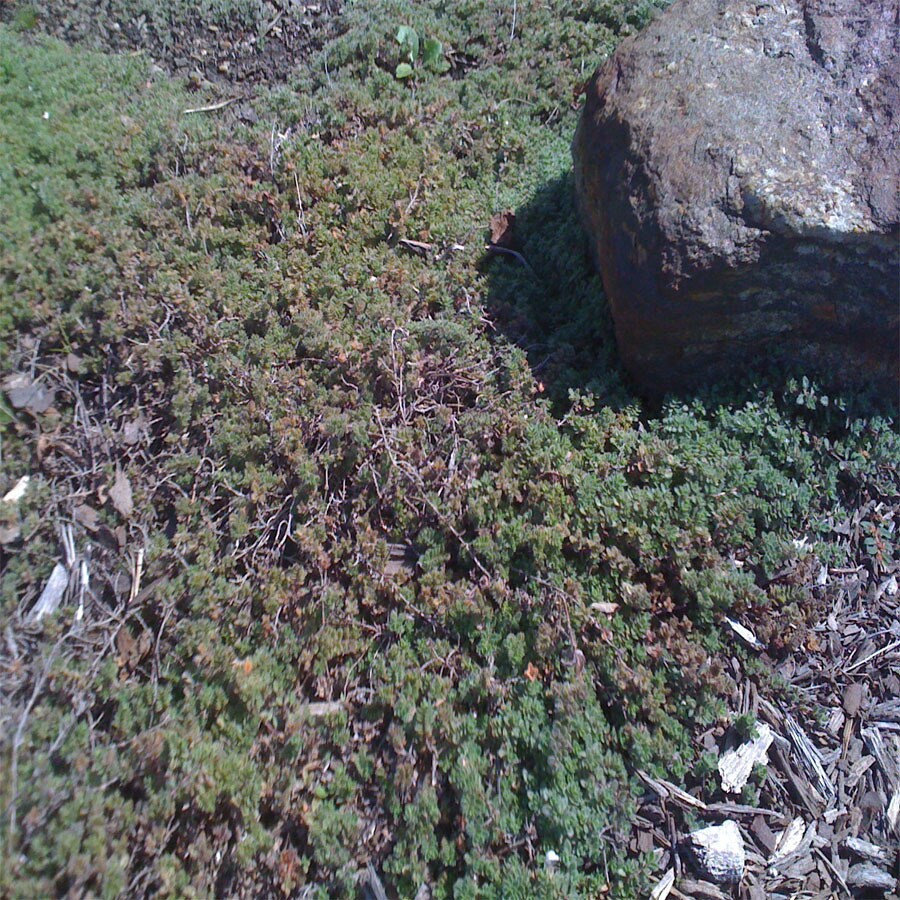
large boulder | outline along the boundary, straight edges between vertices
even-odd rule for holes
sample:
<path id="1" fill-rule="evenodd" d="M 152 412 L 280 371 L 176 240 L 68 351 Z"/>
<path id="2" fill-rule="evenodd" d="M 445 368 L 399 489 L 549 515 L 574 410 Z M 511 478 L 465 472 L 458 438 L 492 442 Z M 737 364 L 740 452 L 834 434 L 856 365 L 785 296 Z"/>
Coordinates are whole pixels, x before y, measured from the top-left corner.
<path id="1" fill-rule="evenodd" d="M 573 146 L 579 205 L 612 309 L 622 362 L 641 387 L 653 393 L 694 386 L 759 358 L 784 357 L 831 382 L 870 381 L 896 394 L 900 370 L 900 263 L 898 175 L 900 171 L 900 35 L 897 0 L 679 0 L 640 34 L 625 42 L 593 78 Z"/>

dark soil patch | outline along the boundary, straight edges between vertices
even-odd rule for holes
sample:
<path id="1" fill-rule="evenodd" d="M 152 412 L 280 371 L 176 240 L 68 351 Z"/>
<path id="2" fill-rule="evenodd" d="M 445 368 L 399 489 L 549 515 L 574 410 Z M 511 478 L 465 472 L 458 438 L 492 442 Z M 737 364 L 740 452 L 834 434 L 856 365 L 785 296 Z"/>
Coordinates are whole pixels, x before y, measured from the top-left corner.
<path id="1" fill-rule="evenodd" d="M 82 43 L 98 49 L 122 53 L 142 51 L 169 74 L 186 77 L 199 87 L 205 83 L 247 85 L 283 83 L 297 66 L 302 65 L 336 33 L 342 4 L 339 0 L 326 0 L 310 4 L 287 1 L 283 3 L 265 2 L 252 14 L 225 16 L 223 12 L 180 15 L 173 13 L 148 14 L 140 11 L 149 4 L 134 4 L 117 0 L 85 0 L 74 5 L 66 0 L 48 0 L 39 8 L 23 2 L 0 6 L 0 22 L 15 22 L 21 27 L 32 27 L 70 43 Z"/>

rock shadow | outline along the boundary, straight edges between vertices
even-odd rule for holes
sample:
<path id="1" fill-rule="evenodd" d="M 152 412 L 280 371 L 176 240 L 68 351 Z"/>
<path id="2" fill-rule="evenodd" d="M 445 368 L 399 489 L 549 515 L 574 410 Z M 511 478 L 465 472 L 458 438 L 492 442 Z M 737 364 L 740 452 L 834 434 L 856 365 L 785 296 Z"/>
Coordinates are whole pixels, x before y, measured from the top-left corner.
<path id="1" fill-rule="evenodd" d="M 617 409 L 640 402 L 646 416 L 656 416 L 667 401 L 690 402 L 697 399 L 710 409 L 720 405 L 738 407 L 769 391 L 777 397 L 794 397 L 798 405 L 831 396 L 844 417 L 886 416 L 897 422 L 900 399 L 874 387 L 848 387 L 829 391 L 816 385 L 817 379 L 799 361 L 777 351 L 746 361 L 731 372 L 718 373 L 709 383 L 649 397 L 639 389 L 621 365 L 611 313 L 576 207 L 573 172 L 569 172 L 542 185 L 528 202 L 517 208 L 507 250 L 487 253 L 483 264 L 489 280 L 485 306 L 499 330 L 526 353 L 533 373 L 558 414 L 569 408 L 571 391 L 594 395 L 595 403 Z"/>
<path id="2" fill-rule="evenodd" d="M 600 278 L 594 269 L 576 208 L 572 171 L 544 184 L 527 203 L 514 210 L 515 219 L 503 251 L 488 251 L 483 264 L 488 277 L 486 307 L 498 329 L 525 352 L 536 379 L 558 410 L 568 407 L 570 391 L 590 392 L 598 402 L 616 408 L 636 402 L 618 358 L 612 320 Z"/>

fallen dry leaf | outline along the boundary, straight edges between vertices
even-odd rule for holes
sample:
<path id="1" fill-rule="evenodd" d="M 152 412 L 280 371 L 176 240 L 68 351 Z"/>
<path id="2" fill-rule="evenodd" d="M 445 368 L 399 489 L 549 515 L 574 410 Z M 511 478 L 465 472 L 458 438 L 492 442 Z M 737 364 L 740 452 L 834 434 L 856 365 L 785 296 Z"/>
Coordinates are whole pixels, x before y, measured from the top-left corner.
<path id="1" fill-rule="evenodd" d="M 52 405 L 55 399 L 54 392 L 47 390 L 38 382 L 23 374 L 16 374 L 6 379 L 3 386 L 9 400 L 13 407 L 17 409 L 23 409 L 34 415 L 46 412 Z"/>
<path id="2" fill-rule="evenodd" d="M 0 545 L 4 546 L 15 543 L 21 537 L 21 527 L 17 521 L 10 520 L 6 521 L 0 520 Z"/>
<path id="3" fill-rule="evenodd" d="M 87 505 L 83 504 L 75 508 L 73 512 L 73 516 L 76 521 L 89 531 L 93 532 L 97 530 L 100 524 L 99 515 L 98 511 Z"/>
<path id="4" fill-rule="evenodd" d="M 115 509 L 125 518 L 130 518 L 134 510 L 132 488 L 129 480 L 122 469 L 117 466 L 115 482 L 109 490 L 109 498 L 112 502 Z"/>
<path id="5" fill-rule="evenodd" d="M 491 216 L 490 225 L 490 244 L 497 246 L 512 249 L 515 242 L 514 233 L 515 213 L 509 209 Z"/>

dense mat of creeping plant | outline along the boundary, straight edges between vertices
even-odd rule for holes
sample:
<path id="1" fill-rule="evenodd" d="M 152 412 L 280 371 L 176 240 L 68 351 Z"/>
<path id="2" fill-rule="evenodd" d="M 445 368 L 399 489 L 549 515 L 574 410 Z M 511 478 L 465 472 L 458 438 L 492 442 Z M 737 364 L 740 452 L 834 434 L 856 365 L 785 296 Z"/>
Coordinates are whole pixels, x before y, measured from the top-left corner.
<path id="1" fill-rule="evenodd" d="M 169 45 L 189 43 L 176 5 L 126 0 L 98 9 L 128 31 L 143 16 L 157 56 L 64 46 L 40 32 L 69 34 L 48 14 L 15 3 L 0 27 L 0 371 L 7 389 L 0 401 L 0 495 L 30 475 L 23 498 L 0 506 L 1 893 L 8 896 L 349 897 L 370 862 L 399 897 L 429 883 L 433 897 L 639 897 L 647 866 L 626 847 L 640 769 L 675 781 L 697 761 L 696 728 L 727 714 L 723 614 L 748 616 L 774 653 L 797 645 L 816 612 L 804 579 L 771 578 L 798 555 L 841 564 L 830 526 L 865 499 L 897 492 L 900 448 L 889 407 L 872 397 L 824 397 L 798 373 L 749 373 L 744 381 L 650 407 L 631 393 L 617 366 L 608 314 L 573 211 L 569 148 L 581 85 L 622 36 L 647 21 L 651 2 L 351 3 L 313 21 L 326 30 L 277 85 L 170 77 L 164 28 L 180 29 Z M 61 533 L 71 534 L 78 559 L 64 605 L 39 623 L 27 617 L 62 552 Z M 412 60 L 413 76 L 397 78 L 399 25 L 440 44 L 445 67 Z M 485 252 L 492 216 L 515 210 L 510 254 Z M 244 4 L 234 20 L 264 43 L 272 29 L 267 4 Z M 871 565 L 885 565 L 897 547 L 871 518 Z M 232 5 L 205 5 L 203 27 L 227 28 Z"/>

